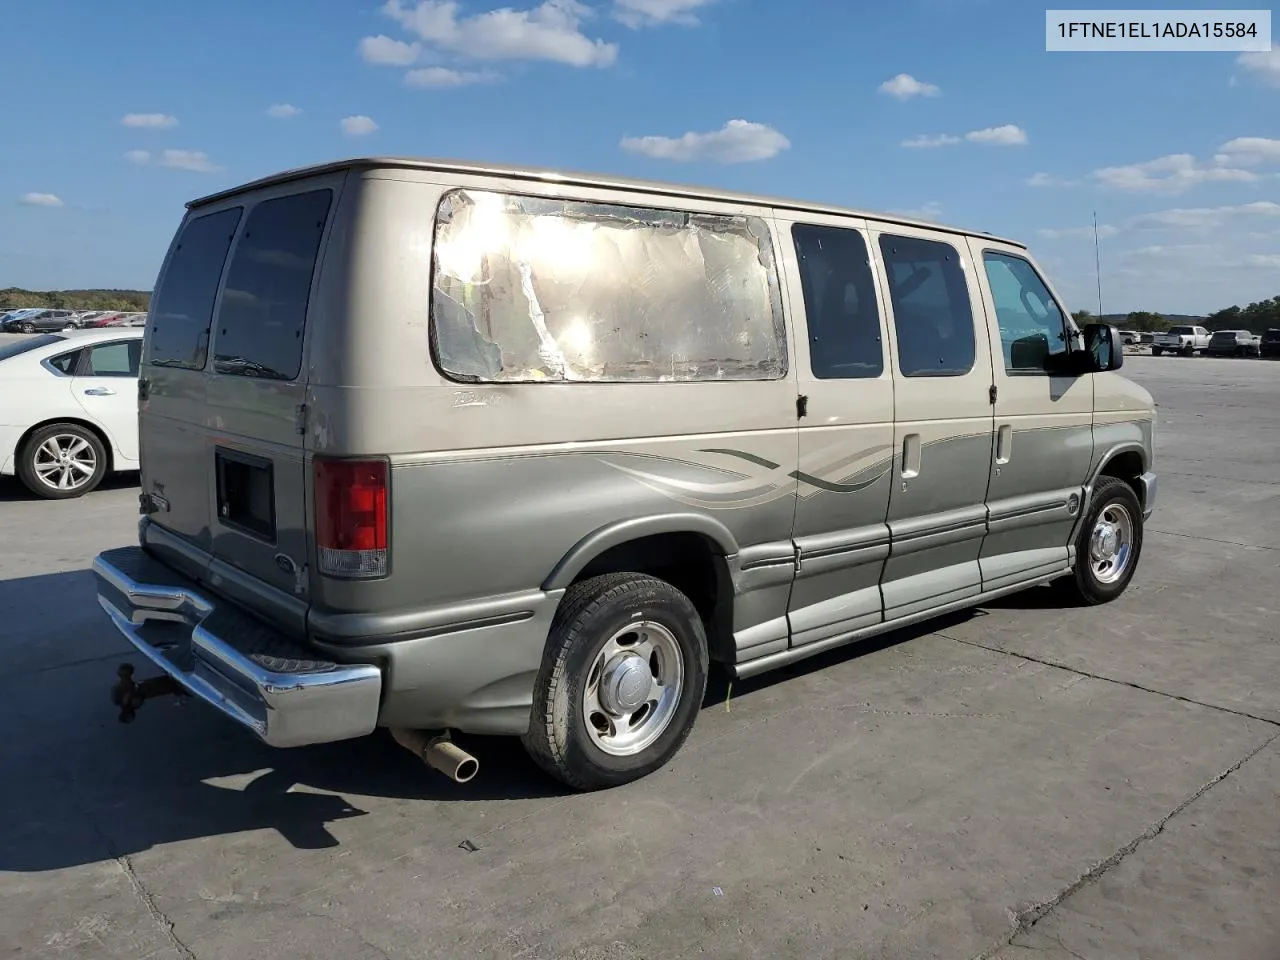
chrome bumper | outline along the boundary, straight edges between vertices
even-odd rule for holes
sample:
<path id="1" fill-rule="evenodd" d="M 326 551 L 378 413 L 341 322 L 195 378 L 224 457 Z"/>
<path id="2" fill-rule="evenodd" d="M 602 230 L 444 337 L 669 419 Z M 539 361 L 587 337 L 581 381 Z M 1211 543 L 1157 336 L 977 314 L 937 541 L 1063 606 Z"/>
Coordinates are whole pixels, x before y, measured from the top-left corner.
<path id="1" fill-rule="evenodd" d="M 275 747 L 290 747 L 355 738 L 371 733 L 377 725 L 382 686 L 381 670 L 370 664 L 337 664 L 316 657 L 313 652 L 268 627 L 231 604 L 209 598 L 194 583 L 153 558 L 138 546 L 105 551 L 93 561 L 99 602 L 118 630 L 151 662 L 176 680 L 182 687 Z"/>
<path id="2" fill-rule="evenodd" d="M 1137 479 L 1141 490 L 1141 497 L 1143 508 L 1143 520 L 1150 518 L 1155 506 L 1157 495 L 1157 475 L 1153 472 L 1146 472 Z"/>

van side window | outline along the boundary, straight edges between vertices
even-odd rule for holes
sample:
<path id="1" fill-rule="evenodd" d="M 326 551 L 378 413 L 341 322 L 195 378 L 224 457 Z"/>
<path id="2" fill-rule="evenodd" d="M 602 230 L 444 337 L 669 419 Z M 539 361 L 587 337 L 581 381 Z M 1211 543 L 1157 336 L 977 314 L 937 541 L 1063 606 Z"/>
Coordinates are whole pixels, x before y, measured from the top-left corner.
<path id="1" fill-rule="evenodd" d="M 975 334 L 969 294 L 958 250 L 946 242 L 882 234 L 879 243 L 889 285 L 897 342 L 899 371 L 906 377 L 963 376 L 973 368 L 976 353 Z"/>
<path id="2" fill-rule="evenodd" d="M 858 230 L 823 225 L 795 224 L 791 228 L 800 270 L 813 375 L 819 379 L 876 378 L 883 372 L 883 351 L 874 280 L 866 244 Z"/>
<path id="3" fill-rule="evenodd" d="M 206 360 L 207 340 L 217 290 L 231 243 L 243 211 L 242 207 L 235 207 L 192 219 L 182 231 L 150 308 L 151 339 L 147 360 L 154 365 L 202 370 Z"/>
<path id="4" fill-rule="evenodd" d="M 301 370 L 303 333 L 313 276 L 333 193 L 327 188 L 262 201 L 252 209 L 232 256 L 217 315 L 214 366 L 217 373 L 289 380 L 296 378 Z"/>
<path id="5" fill-rule="evenodd" d="M 1012 375 L 1043 375 L 1049 371 L 1051 358 L 1065 354 L 1069 348 L 1065 317 L 1047 287 L 1029 262 L 1020 257 L 993 251 L 985 251 L 984 263 L 1001 337 L 1006 372 Z"/>
<path id="6" fill-rule="evenodd" d="M 436 364 L 448 377 L 471 382 L 591 381 L 598 382 L 742 380 L 779 380 L 787 373 L 786 341 L 773 246 L 766 222 L 756 217 L 712 215 L 456 189 L 441 199 L 435 230 L 430 344 Z"/>

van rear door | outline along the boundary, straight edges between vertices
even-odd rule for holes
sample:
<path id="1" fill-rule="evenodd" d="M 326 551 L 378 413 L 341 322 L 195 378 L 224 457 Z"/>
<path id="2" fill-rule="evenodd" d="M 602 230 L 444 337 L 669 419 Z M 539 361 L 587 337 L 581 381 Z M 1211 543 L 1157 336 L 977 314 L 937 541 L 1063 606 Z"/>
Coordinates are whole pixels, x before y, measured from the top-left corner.
<path id="1" fill-rule="evenodd" d="M 235 203 L 189 213 L 168 251 L 151 301 L 138 386 L 138 423 L 141 458 L 142 509 L 159 531 L 148 536 L 147 545 L 169 564 L 191 577 L 202 578 L 206 572 L 210 546 L 210 498 L 205 453 L 204 422 L 206 385 L 203 371 L 207 360 L 209 332 L 221 279 L 231 246 L 244 216 L 243 205 Z"/>
<path id="2" fill-rule="evenodd" d="M 306 334 L 313 284 L 319 274 L 326 234 L 344 177 L 340 175 L 283 184 L 253 196 L 231 253 L 213 324 L 206 378 L 207 448 L 204 455 L 209 474 L 211 549 L 210 582 L 223 593 L 302 633 L 307 603 L 308 498 L 304 436 L 307 386 Z"/>

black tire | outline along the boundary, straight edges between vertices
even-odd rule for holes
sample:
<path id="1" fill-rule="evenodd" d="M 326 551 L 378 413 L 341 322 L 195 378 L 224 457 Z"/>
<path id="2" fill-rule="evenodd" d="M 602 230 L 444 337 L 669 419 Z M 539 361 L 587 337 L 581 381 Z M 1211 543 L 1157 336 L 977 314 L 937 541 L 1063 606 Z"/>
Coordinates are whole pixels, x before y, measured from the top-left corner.
<path id="1" fill-rule="evenodd" d="M 1063 584 L 1074 598 L 1086 605 L 1096 605 L 1113 601 L 1125 591 L 1135 572 L 1140 559 L 1143 542 L 1143 521 L 1141 504 L 1135 492 L 1125 481 L 1111 477 L 1102 477 L 1094 490 L 1089 509 L 1081 525 L 1076 541 L 1076 562 L 1073 576 L 1064 580 Z M 1125 567 L 1116 579 L 1108 582 L 1098 576 L 1091 561 L 1091 548 L 1094 529 L 1103 513 L 1116 506 L 1127 513 L 1131 526 L 1131 537 Z"/>
<path id="2" fill-rule="evenodd" d="M 19 478 L 32 493 L 45 499 L 59 500 L 75 498 L 89 493 L 101 483 L 107 472 L 108 454 L 103 443 L 94 432 L 80 425 L 69 423 L 55 423 L 40 428 L 32 433 L 23 445 L 19 455 L 17 470 Z M 86 442 L 93 458 L 93 468 L 87 479 L 74 486 L 63 488 L 43 480 L 37 468 L 37 461 L 42 457 L 41 448 L 49 439 L 57 437 L 75 438 Z"/>
<path id="3" fill-rule="evenodd" d="M 707 643 L 702 619 L 692 602 L 681 592 L 665 581 L 637 573 L 605 574 L 570 586 L 554 618 L 534 692 L 530 726 L 522 741 L 527 753 L 540 767 L 567 786 L 583 791 L 609 788 L 640 779 L 667 764 L 684 743 L 692 729 L 705 692 L 708 668 Z M 673 636 L 680 649 L 683 665 L 681 685 L 675 707 L 665 727 L 651 744 L 630 756 L 611 755 L 597 745 L 588 729 L 582 702 L 594 661 L 609 640 L 640 619 L 658 624 Z"/>
<path id="4" fill-rule="evenodd" d="M 1189 344 L 1184 346 L 1181 352 L 1184 357 L 1193 357 L 1195 354 L 1195 349 L 1193 345 Z"/>
<path id="5" fill-rule="evenodd" d="M 20 326 L 21 333 L 30 334 L 35 332 L 35 327 L 33 323 L 29 322 L 23 322 Z"/>
<path id="6" fill-rule="evenodd" d="M 1151 353 L 1153 357 L 1157 357 L 1162 355 L 1162 349 L 1158 347 L 1152 347 Z"/>

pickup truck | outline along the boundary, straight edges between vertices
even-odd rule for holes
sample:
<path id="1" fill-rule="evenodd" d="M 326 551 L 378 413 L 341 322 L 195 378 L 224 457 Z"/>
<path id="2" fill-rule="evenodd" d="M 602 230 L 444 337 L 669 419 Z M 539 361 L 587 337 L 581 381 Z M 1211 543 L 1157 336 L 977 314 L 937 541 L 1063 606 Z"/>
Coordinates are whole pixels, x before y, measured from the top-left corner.
<path id="1" fill-rule="evenodd" d="M 1203 326 L 1173 326 L 1168 331 L 1156 335 L 1152 343 L 1152 356 L 1158 356 L 1165 352 L 1191 356 L 1197 352 L 1203 353 L 1207 350 L 1211 337 L 1210 332 Z"/>

